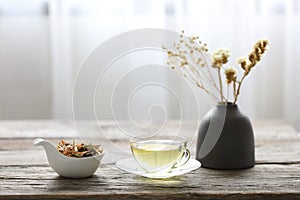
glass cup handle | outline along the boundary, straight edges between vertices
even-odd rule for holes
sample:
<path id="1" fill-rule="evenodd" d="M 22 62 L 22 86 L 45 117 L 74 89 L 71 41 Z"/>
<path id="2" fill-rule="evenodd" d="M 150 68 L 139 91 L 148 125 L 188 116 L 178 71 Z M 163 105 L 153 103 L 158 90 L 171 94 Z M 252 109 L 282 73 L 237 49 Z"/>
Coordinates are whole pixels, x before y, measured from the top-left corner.
<path id="1" fill-rule="evenodd" d="M 189 160 L 191 156 L 189 149 L 186 149 L 184 153 L 183 152 L 182 156 L 178 162 L 174 164 L 175 165 L 171 168 L 176 168 L 181 166 L 187 163 Z"/>

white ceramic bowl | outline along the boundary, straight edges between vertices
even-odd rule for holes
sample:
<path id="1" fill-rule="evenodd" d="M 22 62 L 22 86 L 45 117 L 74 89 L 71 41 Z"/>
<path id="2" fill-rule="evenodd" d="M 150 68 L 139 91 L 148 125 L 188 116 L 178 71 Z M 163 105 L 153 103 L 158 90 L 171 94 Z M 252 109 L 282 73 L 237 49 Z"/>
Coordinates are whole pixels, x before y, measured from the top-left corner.
<path id="1" fill-rule="evenodd" d="M 100 162 L 104 155 L 104 153 L 97 155 L 89 157 L 78 158 L 74 158 L 65 156 L 61 153 L 49 142 L 39 138 L 34 140 L 34 145 L 37 146 L 43 146 L 46 152 L 48 161 L 53 170 L 59 174 L 61 176 L 69 178 L 82 178 L 92 176 L 99 166 Z"/>

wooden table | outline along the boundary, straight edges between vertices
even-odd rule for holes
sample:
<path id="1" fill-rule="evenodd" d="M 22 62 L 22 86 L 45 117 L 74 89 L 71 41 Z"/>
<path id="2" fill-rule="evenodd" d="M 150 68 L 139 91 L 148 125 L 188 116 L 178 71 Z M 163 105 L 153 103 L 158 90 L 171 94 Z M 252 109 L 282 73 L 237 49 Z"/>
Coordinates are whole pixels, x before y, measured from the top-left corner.
<path id="1" fill-rule="evenodd" d="M 100 123 L 102 127 L 101 132 L 95 122 L 87 121 L 77 122 L 77 129 L 81 134 L 89 137 L 95 134 L 102 143 L 106 151 L 110 151 L 103 160 L 103 164 L 92 177 L 78 180 L 59 177 L 48 165 L 44 151 L 41 147 L 32 147 L 33 138 L 40 137 L 46 138 L 56 144 L 62 137 L 70 139 L 77 136 L 73 121 L 60 121 L 36 120 L 34 121 L 0 121 L 0 199 L 105 199 L 184 199 L 188 200 L 199 199 L 300 199 L 300 137 L 292 126 L 281 120 L 253 121 L 255 131 L 256 147 L 256 167 L 244 170 L 212 170 L 201 168 L 188 174 L 164 180 L 147 179 L 118 170 L 112 163 L 121 158 L 128 156 L 128 138 L 112 121 L 104 121 Z M 191 151 L 194 156 L 195 146 L 195 122 L 183 122 L 182 128 L 189 139 Z M 180 123 L 176 121 L 170 121 L 165 128 L 172 133 Z M 130 133 L 132 126 L 125 121 L 121 123 L 121 128 L 127 127 Z"/>

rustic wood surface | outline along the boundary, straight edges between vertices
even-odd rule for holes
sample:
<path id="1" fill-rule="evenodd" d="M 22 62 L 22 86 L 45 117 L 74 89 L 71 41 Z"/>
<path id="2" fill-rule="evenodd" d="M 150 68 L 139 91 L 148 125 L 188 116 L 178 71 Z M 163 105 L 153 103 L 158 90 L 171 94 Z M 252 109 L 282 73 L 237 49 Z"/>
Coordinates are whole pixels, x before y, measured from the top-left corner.
<path id="1" fill-rule="evenodd" d="M 118 170 L 112 163 L 121 158 L 130 156 L 127 135 L 122 133 L 123 128 L 129 132 L 137 130 L 125 121 L 120 124 L 122 130 L 111 121 L 105 121 L 101 122 L 102 127 L 100 131 L 97 123 L 89 121 L 81 121 L 75 126 L 73 121 L 55 121 L 39 120 L 37 121 L 0 121 L 0 199 L 106 199 L 300 199 L 300 137 L 289 123 L 279 120 L 263 120 L 253 122 L 256 144 L 256 167 L 244 170 L 212 170 L 201 168 L 185 175 L 168 179 L 147 179 Z M 100 142 L 108 153 L 94 176 L 84 179 L 68 179 L 58 176 L 48 165 L 44 151 L 41 147 L 32 147 L 33 138 L 40 137 L 45 138 L 55 144 L 63 137 L 67 139 L 78 138 L 77 131 L 85 136 L 87 140 L 94 135 L 93 141 Z M 198 122 L 183 122 L 180 126 L 178 121 L 169 121 L 165 128 L 169 134 L 181 127 L 184 134 L 188 137 L 193 157 L 195 152 L 195 133 Z"/>

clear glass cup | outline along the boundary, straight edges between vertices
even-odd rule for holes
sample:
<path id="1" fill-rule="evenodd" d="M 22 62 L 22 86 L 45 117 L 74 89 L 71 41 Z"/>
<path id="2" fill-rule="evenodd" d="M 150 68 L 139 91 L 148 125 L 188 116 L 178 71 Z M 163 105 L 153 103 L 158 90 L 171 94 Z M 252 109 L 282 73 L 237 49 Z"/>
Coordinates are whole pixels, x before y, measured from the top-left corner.
<path id="1" fill-rule="evenodd" d="M 151 173 L 166 172 L 170 171 L 174 168 L 184 165 L 190 158 L 190 152 L 187 148 L 187 139 L 183 137 L 179 136 L 170 136 L 139 136 L 131 138 L 130 141 L 131 150 L 134 157 L 137 162 L 146 172 Z"/>

